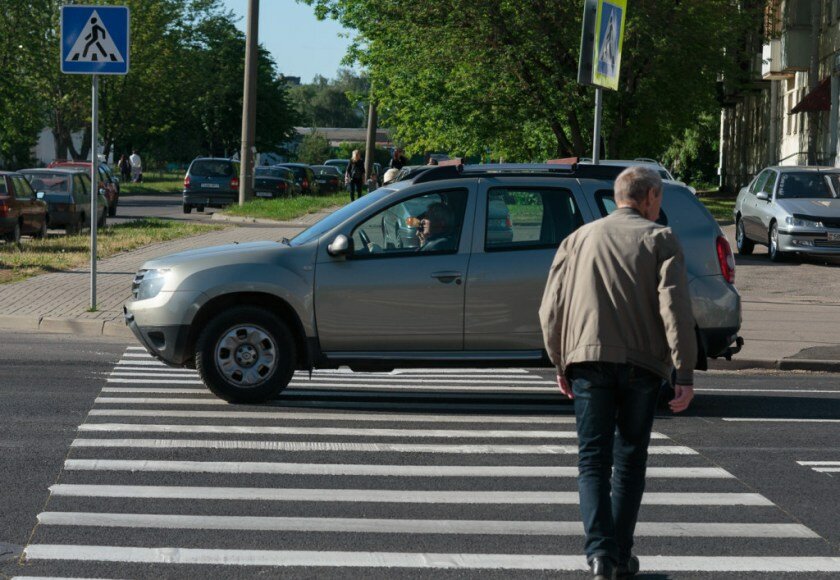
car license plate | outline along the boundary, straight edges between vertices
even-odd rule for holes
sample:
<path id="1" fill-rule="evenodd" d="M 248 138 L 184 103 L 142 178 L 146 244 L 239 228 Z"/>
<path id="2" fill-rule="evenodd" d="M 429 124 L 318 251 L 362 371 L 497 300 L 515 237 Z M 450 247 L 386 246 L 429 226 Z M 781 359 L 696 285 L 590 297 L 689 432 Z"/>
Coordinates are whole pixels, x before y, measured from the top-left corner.
<path id="1" fill-rule="evenodd" d="M 273 195 L 269 192 L 262 191 L 258 191 L 254 194 L 258 197 L 262 197 L 269 198 Z"/>
<path id="2" fill-rule="evenodd" d="M 215 183 L 202 183 L 201 187 L 209 189 L 217 189 L 221 186 Z"/>
<path id="3" fill-rule="evenodd" d="M 830 241 L 840 241 L 840 233 L 837 233 L 831 232 L 827 234 L 829 242 Z"/>

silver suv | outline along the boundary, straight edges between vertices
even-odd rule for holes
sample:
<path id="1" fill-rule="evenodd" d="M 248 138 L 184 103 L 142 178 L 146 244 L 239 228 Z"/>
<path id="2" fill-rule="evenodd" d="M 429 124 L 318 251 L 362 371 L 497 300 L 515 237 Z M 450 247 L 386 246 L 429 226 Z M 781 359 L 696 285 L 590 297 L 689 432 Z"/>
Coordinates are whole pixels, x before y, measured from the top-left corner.
<path id="1" fill-rule="evenodd" d="M 580 225 L 601 218 L 615 208 L 612 187 L 620 168 L 578 165 L 497 165 L 493 166 L 437 166 L 418 173 L 412 179 L 381 188 L 340 209 L 292 239 L 208 248 L 163 257 L 146 263 L 137 274 L 125 313 L 126 322 L 150 353 L 166 364 L 196 368 L 211 391 L 230 402 L 261 402 L 273 398 L 290 382 L 295 369 L 334 368 L 344 364 L 357 371 L 426 366 L 550 366 L 543 349 L 538 309 L 550 263 L 560 242 Z M 661 222 L 674 228 L 684 245 L 700 348 L 700 368 L 705 368 L 706 357 L 729 357 L 740 348 L 741 304 L 734 282 L 734 259 L 716 221 L 686 187 L 666 181 Z M 417 240 L 405 239 L 409 231 Z"/>

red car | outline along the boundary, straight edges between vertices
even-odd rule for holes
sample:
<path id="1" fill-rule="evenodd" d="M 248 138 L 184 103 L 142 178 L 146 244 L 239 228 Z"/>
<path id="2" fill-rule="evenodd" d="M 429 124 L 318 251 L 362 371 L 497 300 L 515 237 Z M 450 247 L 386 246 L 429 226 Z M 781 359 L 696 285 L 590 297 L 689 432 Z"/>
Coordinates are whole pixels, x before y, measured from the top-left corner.
<path id="1" fill-rule="evenodd" d="M 108 203 L 108 216 L 112 217 L 116 216 L 119 199 L 120 189 L 118 180 L 113 174 L 108 166 L 104 164 L 99 164 L 99 184 Z M 48 168 L 80 168 L 86 170 L 90 174 L 91 163 L 88 161 L 54 161 L 48 165 Z"/>
<path id="2" fill-rule="evenodd" d="M 15 172 L 0 172 L 0 234 L 7 242 L 19 243 L 22 234 L 32 235 L 37 238 L 43 238 L 47 235 L 48 220 L 46 203 L 38 199 L 35 192 L 23 175 Z"/>

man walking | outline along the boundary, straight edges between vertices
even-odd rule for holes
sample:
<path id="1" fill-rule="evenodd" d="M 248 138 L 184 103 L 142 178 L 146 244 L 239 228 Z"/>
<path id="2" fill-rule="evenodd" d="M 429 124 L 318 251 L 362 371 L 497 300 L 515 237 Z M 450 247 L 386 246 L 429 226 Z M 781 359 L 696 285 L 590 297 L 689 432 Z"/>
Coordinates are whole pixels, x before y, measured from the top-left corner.
<path id="1" fill-rule="evenodd" d="M 137 150 L 135 148 L 130 156 L 129 160 L 131 167 L 132 182 L 142 182 L 142 161 Z"/>
<path id="2" fill-rule="evenodd" d="M 638 559 L 631 554 L 634 530 L 644 490 L 648 447 L 661 381 L 670 377 L 672 366 L 676 368 L 676 396 L 669 404 L 673 413 L 687 409 L 693 397 L 693 371 L 698 353 L 682 248 L 671 229 L 656 224 L 662 200 L 662 180 L 655 170 L 638 166 L 625 169 L 615 181 L 616 210 L 609 216 L 580 228 L 562 243 L 551 267 L 540 311 L 546 351 L 558 370 L 558 386 L 574 403 L 579 444 L 579 479 L 580 507 L 586 536 L 585 552 L 595 580 L 633 576 L 639 569 Z"/>

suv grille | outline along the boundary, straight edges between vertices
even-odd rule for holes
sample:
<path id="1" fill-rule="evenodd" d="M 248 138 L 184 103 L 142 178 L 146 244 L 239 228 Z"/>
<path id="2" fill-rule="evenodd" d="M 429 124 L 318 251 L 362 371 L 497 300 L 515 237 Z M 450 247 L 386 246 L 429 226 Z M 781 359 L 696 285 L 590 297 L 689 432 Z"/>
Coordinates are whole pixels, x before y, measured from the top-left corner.
<path id="1" fill-rule="evenodd" d="M 132 296 L 136 299 L 138 295 L 140 285 L 144 277 L 147 270 L 141 269 L 136 274 L 134 279 L 132 283 L 131 290 Z"/>

